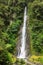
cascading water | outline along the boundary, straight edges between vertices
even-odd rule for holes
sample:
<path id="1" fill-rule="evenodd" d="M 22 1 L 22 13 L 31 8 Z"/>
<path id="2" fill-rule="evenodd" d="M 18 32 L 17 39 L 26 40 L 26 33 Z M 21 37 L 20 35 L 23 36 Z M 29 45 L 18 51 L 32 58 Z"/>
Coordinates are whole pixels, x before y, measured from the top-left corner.
<path id="1" fill-rule="evenodd" d="M 25 48 L 26 44 L 26 19 L 27 21 L 26 10 L 27 10 L 25 6 L 24 15 L 24 20 L 22 29 L 22 33 L 21 42 L 20 52 L 21 53 L 17 55 L 19 56 L 16 57 L 21 58 L 26 58 L 26 52 Z M 17 52 L 19 53 L 19 51 Z"/>

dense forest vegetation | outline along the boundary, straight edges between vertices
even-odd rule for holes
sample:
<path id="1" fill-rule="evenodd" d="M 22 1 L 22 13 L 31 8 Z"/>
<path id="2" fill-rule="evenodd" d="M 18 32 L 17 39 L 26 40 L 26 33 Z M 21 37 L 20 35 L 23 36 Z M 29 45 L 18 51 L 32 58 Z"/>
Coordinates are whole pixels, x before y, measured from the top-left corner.
<path id="1" fill-rule="evenodd" d="M 13 63 L 17 63 L 18 62 L 16 58 L 16 54 L 17 50 L 16 52 L 17 39 L 19 35 L 18 33 L 20 29 L 20 25 L 21 26 L 23 22 L 24 8 L 26 5 L 27 7 L 27 11 L 28 21 L 27 19 L 29 31 L 27 32 L 30 32 L 30 51 L 31 51 L 30 55 L 32 55 L 43 56 L 43 0 L 0 0 L 0 65 L 13 65 Z M 21 59 L 21 61 L 18 61 L 22 63 L 18 65 L 22 65 L 23 62 L 23 65 L 24 65 L 25 61 L 24 63 Z M 39 60 L 42 64 L 43 63 L 43 59 L 42 58 Z"/>

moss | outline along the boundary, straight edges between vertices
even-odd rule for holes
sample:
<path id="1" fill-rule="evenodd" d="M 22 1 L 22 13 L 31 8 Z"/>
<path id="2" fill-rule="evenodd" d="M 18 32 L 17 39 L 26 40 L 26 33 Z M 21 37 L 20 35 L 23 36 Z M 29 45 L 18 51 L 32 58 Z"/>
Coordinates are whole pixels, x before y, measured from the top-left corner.
<path id="1" fill-rule="evenodd" d="M 39 56 L 33 55 L 29 58 L 29 61 L 36 63 L 40 63 L 43 64 L 43 56 Z"/>

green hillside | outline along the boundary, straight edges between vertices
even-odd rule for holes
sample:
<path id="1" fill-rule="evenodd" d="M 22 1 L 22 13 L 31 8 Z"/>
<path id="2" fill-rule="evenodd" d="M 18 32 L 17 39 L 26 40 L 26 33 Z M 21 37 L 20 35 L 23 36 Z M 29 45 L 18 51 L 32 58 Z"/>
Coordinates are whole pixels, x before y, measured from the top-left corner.
<path id="1" fill-rule="evenodd" d="M 19 37 L 18 31 L 19 32 L 20 28 L 23 23 L 23 17 L 24 17 L 24 8 L 25 8 L 25 6 L 27 7 L 27 16 L 28 18 L 27 18 L 28 20 L 27 20 L 27 23 L 28 23 L 28 28 L 29 28 L 29 30 L 28 33 L 30 33 L 28 35 L 30 34 L 30 59 L 29 59 L 30 61 L 34 62 L 34 58 L 36 58 L 35 60 L 36 60 L 36 64 L 38 62 L 40 63 L 43 64 L 43 0 L 0 0 L 0 65 L 13 65 L 13 64 L 16 65 L 17 62 L 17 65 L 25 65 L 25 61 L 24 60 L 19 60 L 17 59 L 16 54 L 17 51 L 16 51 L 17 41 L 18 41 L 18 37 Z M 35 57 L 33 57 L 33 59 L 32 60 L 30 60 L 31 59 L 31 56 L 34 56 L 35 55 Z M 39 59 L 38 61 L 36 59 Z M 36 57 L 37 57 L 37 58 Z M 33 61 L 32 61 L 33 60 Z"/>

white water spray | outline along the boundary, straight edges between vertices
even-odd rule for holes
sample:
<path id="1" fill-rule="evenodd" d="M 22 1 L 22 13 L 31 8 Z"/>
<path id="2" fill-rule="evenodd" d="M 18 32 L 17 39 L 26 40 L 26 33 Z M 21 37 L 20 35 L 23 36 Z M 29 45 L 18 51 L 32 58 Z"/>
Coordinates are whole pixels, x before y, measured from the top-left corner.
<path id="1" fill-rule="evenodd" d="M 22 33 L 21 42 L 20 53 L 19 55 L 18 53 L 18 58 L 26 58 L 26 49 L 25 51 L 26 43 L 26 19 L 27 21 L 26 10 L 27 10 L 25 6 L 24 15 L 24 20 L 22 29 Z M 18 52 L 19 52 L 19 51 L 18 50 Z"/>

